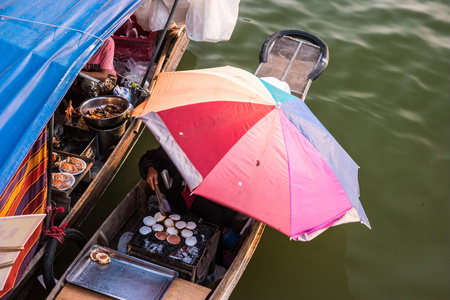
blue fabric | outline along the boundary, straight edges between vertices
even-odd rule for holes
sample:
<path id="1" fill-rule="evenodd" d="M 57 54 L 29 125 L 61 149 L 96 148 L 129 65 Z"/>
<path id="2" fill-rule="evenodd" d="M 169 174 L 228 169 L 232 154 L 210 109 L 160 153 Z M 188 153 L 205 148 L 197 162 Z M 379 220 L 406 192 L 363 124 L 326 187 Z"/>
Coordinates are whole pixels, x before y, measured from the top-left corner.
<path id="1" fill-rule="evenodd" d="M 0 62 L 0 192 L 1 194 L 25 156 L 47 123 L 73 81 L 84 65 L 106 39 L 120 27 L 139 6 L 144 0 L 111 0 L 107 1 L 75 0 L 56 1 L 52 0 L 3 0 L 0 8 L 0 52 L 2 56 Z"/>
<path id="2" fill-rule="evenodd" d="M 292 123 L 318 151 L 333 171 L 344 189 L 352 204 L 356 209 L 362 221 L 370 227 L 370 224 L 359 199 L 360 194 L 358 178 L 358 173 L 359 167 L 311 111 L 305 103 L 300 99 L 270 84 L 263 80 L 261 80 L 276 102 L 281 103 L 281 109 Z"/>
<path id="3" fill-rule="evenodd" d="M 294 99 L 298 99 L 298 98 L 289 93 L 286 92 L 280 89 L 265 81 L 260 79 L 260 80 L 271 94 L 274 100 L 277 102 L 283 103 L 289 100 Z"/>
<path id="4" fill-rule="evenodd" d="M 295 98 L 282 104 L 281 109 L 283 112 L 293 124 L 306 138 L 316 149 L 321 155 L 333 171 L 347 194 L 352 204 L 356 209 L 362 221 L 370 227 L 370 224 L 359 199 L 360 194 L 358 178 L 358 173 L 359 167 L 344 149 L 340 145 L 325 127 L 321 123 L 301 99 Z"/>

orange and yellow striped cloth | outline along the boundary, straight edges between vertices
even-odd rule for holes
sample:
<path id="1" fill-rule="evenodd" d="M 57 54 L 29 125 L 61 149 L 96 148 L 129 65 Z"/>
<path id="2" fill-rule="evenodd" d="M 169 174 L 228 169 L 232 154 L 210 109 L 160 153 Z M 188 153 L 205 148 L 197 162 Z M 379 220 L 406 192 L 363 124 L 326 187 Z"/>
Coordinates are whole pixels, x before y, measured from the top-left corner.
<path id="1" fill-rule="evenodd" d="M 44 214 L 47 195 L 47 161 L 48 157 L 47 142 L 47 131 L 45 128 L 33 146 L 8 184 L 4 191 L 1 192 L 0 201 L 0 217 L 31 214 Z M 43 226 L 39 226 L 32 235 L 25 245 L 25 249 L 20 253 L 9 275 L 3 290 L 0 291 L 0 299 L 7 298 L 8 294 L 20 278 L 35 253 L 41 232 Z"/>

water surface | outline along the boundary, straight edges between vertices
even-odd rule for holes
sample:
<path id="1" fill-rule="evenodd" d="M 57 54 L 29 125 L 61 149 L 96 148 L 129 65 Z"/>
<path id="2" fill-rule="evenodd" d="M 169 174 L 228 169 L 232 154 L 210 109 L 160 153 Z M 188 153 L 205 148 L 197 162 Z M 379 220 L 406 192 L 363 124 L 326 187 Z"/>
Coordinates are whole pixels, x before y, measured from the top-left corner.
<path id="1" fill-rule="evenodd" d="M 249 265 L 230 299 L 448 299 L 450 292 L 450 227 L 449 223 L 450 165 L 450 111 L 448 75 L 450 71 L 450 10 L 448 1 L 427 1 L 411 0 L 389 1 L 349 1 L 241 0 L 239 22 L 230 41 L 213 44 L 191 42 L 179 68 L 186 69 L 232 65 L 254 72 L 258 65 L 258 56 L 261 45 L 270 34 L 282 29 L 298 29 L 314 33 L 326 42 L 330 51 L 330 60 L 328 68 L 310 89 L 306 103 L 360 167 L 361 201 L 372 226 L 372 231 L 360 224 L 349 224 L 330 229 L 309 243 L 296 242 L 268 227 Z M 129 157 L 83 230 L 89 236 L 139 178 L 137 164 L 140 155 L 156 143 L 147 130 Z"/>
<path id="2" fill-rule="evenodd" d="M 448 1 L 291 1 L 243 0 L 235 33 L 229 42 L 214 44 L 191 43 L 188 49 L 191 53 L 182 61 L 181 68 L 193 63 L 198 68 L 229 64 L 254 72 L 258 64 L 258 53 L 263 42 L 271 33 L 284 29 L 298 29 L 314 33 L 326 42 L 330 51 L 329 67 L 311 87 L 306 102 L 322 122 L 360 166 L 361 200 L 372 226 L 370 230 L 359 224 L 350 224 L 331 229 L 309 243 L 294 242 L 271 228 L 267 228 L 259 246 L 231 299 L 446 299 L 450 293 L 450 228 L 449 221 L 450 143 L 449 75 L 450 69 L 450 9 Z"/>

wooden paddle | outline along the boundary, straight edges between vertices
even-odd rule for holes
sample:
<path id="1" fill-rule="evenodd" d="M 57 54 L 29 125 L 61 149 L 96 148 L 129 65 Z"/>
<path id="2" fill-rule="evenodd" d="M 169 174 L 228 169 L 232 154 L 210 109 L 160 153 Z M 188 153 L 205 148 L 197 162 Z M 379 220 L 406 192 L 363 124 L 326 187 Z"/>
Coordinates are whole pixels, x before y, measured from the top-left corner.
<path id="1" fill-rule="evenodd" d="M 24 250 L 24 247 L 22 246 L 0 246 L 0 252 L 13 252 L 20 251 Z"/>
<path id="2" fill-rule="evenodd" d="M 9 261 L 11 262 L 1 263 L 0 265 L 0 269 L 8 268 L 13 266 L 14 265 L 14 261 Z"/>

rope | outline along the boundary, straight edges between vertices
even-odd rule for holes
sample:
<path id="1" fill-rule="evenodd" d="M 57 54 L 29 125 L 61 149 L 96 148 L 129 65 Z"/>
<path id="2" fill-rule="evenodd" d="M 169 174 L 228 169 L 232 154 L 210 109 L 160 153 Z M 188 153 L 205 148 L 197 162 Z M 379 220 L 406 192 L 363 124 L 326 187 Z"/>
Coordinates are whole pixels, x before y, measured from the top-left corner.
<path id="1" fill-rule="evenodd" d="M 41 232 L 46 235 L 54 238 L 60 242 L 62 244 L 64 241 L 64 237 L 65 235 L 64 230 L 67 226 L 67 222 L 58 227 L 54 225 L 54 220 L 56 216 L 59 212 L 64 212 L 64 207 L 58 207 L 55 209 L 51 207 L 53 206 L 48 206 L 46 207 L 46 211 L 47 215 L 52 214 L 51 225 L 49 229 L 45 230 Z"/>
<path id="2" fill-rule="evenodd" d="M 104 40 L 103 39 L 90 33 L 81 30 L 63 26 L 57 25 L 41 22 L 24 19 L 10 16 L 2 15 L 0 13 L 0 17 L 4 20 L 4 18 L 12 19 L 15 20 L 43 25 L 53 27 L 79 32 L 83 34 L 86 34 L 93 37 L 99 39 L 103 44 Z"/>
<path id="3" fill-rule="evenodd" d="M 0 14 L 1 21 L 2 20 L 6 19 L 4 18 L 20 21 L 32 23 L 47 26 L 59 28 L 78 32 L 91 36 L 100 40 L 102 45 L 105 41 L 100 37 L 84 31 L 77 29 L 63 26 L 46 23 L 42 22 L 24 19 Z M 142 92 L 143 92 L 147 91 L 139 85 L 135 87 Z M 122 77 L 125 77 L 121 74 L 116 70 L 115 70 L 118 75 Z M 114 60 L 112 63 L 113 67 L 114 65 Z"/>

